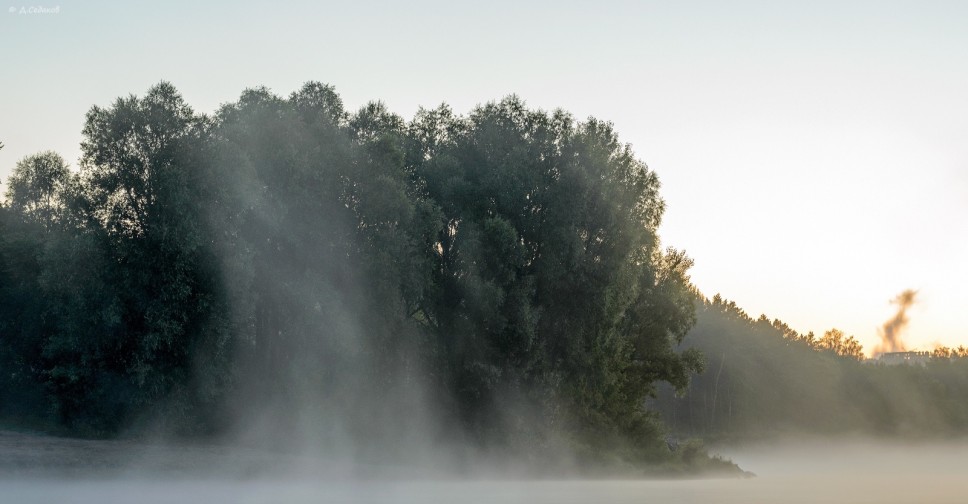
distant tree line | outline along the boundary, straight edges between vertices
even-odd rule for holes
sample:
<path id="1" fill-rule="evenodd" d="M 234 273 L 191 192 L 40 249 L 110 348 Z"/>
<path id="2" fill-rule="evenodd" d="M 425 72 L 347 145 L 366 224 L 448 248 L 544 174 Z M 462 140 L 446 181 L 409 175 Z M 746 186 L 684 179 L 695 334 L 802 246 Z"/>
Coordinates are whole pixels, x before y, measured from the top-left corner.
<path id="1" fill-rule="evenodd" d="M 172 85 L 162 82 L 145 93 L 91 108 L 84 124 L 80 171 L 71 170 L 59 155 L 48 151 L 22 159 L 10 175 L 0 217 L 0 410 L 5 421 L 49 425 L 71 433 L 104 436 L 142 425 L 192 435 L 226 433 L 247 423 L 272 433 L 313 432 L 320 446 L 335 446 L 344 439 L 365 440 L 374 446 L 422 430 L 434 438 L 540 454 L 563 447 L 588 459 L 654 460 L 669 456 L 656 418 L 643 405 L 661 381 L 681 391 L 704 361 L 696 350 L 676 350 L 695 319 L 687 256 L 661 247 L 656 233 L 663 211 L 658 179 L 618 138 L 610 123 L 529 109 L 515 96 L 481 106 L 462 117 L 442 105 L 407 121 L 374 102 L 350 113 L 331 87 L 311 82 L 285 99 L 257 87 L 209 116 L 192 111 Z"/>
<path id="2" fill-rule="evenodd" d="M 835 329 L 826 332 L 822 338 L 798 333 L 781 321 L 750 317 L 734 303 L 716 296 L 711 300 L 697 294 L 697 322 L 684 341 L 702 350 L 708 361 L 706 373 L 694 378 L 685 394 L 667 389 L 661 391 L 654 405 L 672 430 L 680 434 L 716 438 L 758 438 L 786 434 L 860 434 L 884 436 L 923 437 L 962 435 L 968 432 L 968 360 L 963 349 L 939 348 L 933 358 L 916 365 L 887 365 L 864 359 L 861 346 L 852 338 Z"/>
<path id="3" fill-rule="evenodd" d="M 955 348 L 952 348 L 947 346 L 941 345 L 931 351 L 931 356 L 935 359 L 955 359 L 968 358 L 968 347 L 961 345 Z"/>

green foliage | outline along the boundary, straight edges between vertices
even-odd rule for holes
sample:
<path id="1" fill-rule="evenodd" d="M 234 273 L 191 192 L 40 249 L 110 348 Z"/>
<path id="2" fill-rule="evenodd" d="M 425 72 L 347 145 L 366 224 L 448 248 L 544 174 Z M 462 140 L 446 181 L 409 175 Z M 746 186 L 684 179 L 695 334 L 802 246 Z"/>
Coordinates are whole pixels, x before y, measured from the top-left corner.
<path id="1" fill-rule="evenodd" d="M 16 379 L 42 390 L 51 417 L 80 433 L 108 434 L 149 418 L 179 432 L 224 432 L 248 420 L 280 434 L 312 429 L 324 445 L 345 437 L 377 444 L 419 429 L 429 410 L 442 412 L 431 420 L 442 438 L 474 441 L 479 446 L 549 457 L 562 443 L 594 462 L 616 457 L 634 464 L 671 457 L 654 416 L 643 407 L 661 380 L 682 391 L 704 362 L 697 350 L 676 350 L 695 319 L 688 273 L 691 262 L 681 251 L 660 249 L 656 232 L 663 210 L 657 177 L 621 142 L 609 123 L 532 110 L 515 96 L 479 107 L 463 118 L 446 107 L 420 111 L 410 123 L 374 102 L 351 114 L 331 87 L 311 82 L 285 99 L 261 88 L 251 89 L 210 117 L 195 113 L 170 84 L 162 82 L 142 96 L 129 96 L 90 110 L 85 123 L 80 174 L 71 173 L 57 155 L 46 153 L 23 160 L 14 171 L 0 236 L 4 312 L 0 316 L 0 358 Z"/>
<path id="2" fill-rule="evenodd" d="M 639 447 L 656 438 L 655 429 L 642 407 L 656 380 L 671 380 L 681 387 L 698 361 L 680 358 L 674 351 L 692 320 L 691 301 L 676 296 L 688 289 L 688 259 L 676 251 L 658 252 L 655 231 L 662 210 L 657 178 L 619 142 L 610 125 L 593 120 L 577 124 L 564 112 L 547 113 L 528 110 L 519 99 L 513 97 L 478 108 L 468 118 L 454 117 L 447 108 L 421 112 L 410 126 L 412 171 L 441 211 L 433 280 L 437 293 L 424 308 L 440 343 L 441 367 L 449 370 L 447 381 L 455 387 L 458 415 L 465 421 L 538 430 L 540 426 L 520 424 L 500 405 L 523 394 L 528 404 L 544 405 L 541 421 L 562 426 L 579 443 L 602 443 L 639 436 Z"/>
<path id="3" fill-rule="evenodd" d="M 43 229 L 36 223 L 25 220 L 22 215 L 0 205 L 0 308 L 0 397 L 0 417 L 29 418 L 43 417 L 43 412 L 46 405 L 43 384 L 38 378 L 38 372 L 44 328 L 42 316 L 44 299 L 37 282 L 42 267 L 38 258 L 43 253 Z"/>
<path id="4" fill-rule="evenodd" d="M 968 408 L 964 407 L 968 382 L 968 360 L 943 351 L 923 365 L 886 365 L 864 360 L 858 342 L 835 329 L 826 332 L 822 338 L 797 333 L 778 320 L 771 321 L 764 316 L 753 320 L 734 304 L 716 296 L 712 300 L 698 299 L 698 322 L 686 339 L 704 352 L 708 360 L 708 371 L 693 379 L 683 396 L 665 390 L 654 404 L 669 426 L 676 432 L 715 438 L 727 437 L 754 438 L 783 433 L 842 434 L 858 433 L 920 437 L 962 435 L 968 425 Z"/>
<path id="5" fill-rule="evenodd" d="M 31 220 L 37 221 L 50 231 L 57 222 L 59 217 L 66 213 L 62 205 L 65 199 L 63 194 L 68 191 L 74 179 L 65 162 L 58 154 L 48 151 L 24 159 L 18 162 L 7 182 L 6 198 L 12 210 Z"/>

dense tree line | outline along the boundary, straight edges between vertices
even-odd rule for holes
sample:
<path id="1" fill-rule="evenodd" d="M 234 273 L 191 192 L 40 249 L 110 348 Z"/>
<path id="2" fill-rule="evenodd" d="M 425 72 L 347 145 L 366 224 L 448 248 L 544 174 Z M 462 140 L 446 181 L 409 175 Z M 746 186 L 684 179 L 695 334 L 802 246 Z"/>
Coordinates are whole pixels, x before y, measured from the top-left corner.
<path id="1" fill-rule="evenodd" d="M 643 405 L 660 381 L 682 390 L 703 362 L 698 352 L 676 350 L 694 321 L 693 296 L 686 273 L 691 263 L 680 251 L 661 249 L 656 232 L 663 210 L 657 177 L 618 138 L 609 123 L 529 109 L 515 96 L 481 106 L 461 117 L 443 105 L 407 121 L 374 102 L 350 113 L 331 87 L 311 82 L 287 98 L 254 88 L 210 116 L 194 112 L 170 84 L 160 83 L 146 93 L 92 108 L 86 118 L 80 171 L 74 171 L 55 153 L 45 152 L 20 160 L 7 182 L 6 202 L 0 211 L 0 413 L 9 420 L 49 423 L 75 433 L 106 435 L 148 423 L 172 432 L 216 434 L 254 425 L 268 433 L 309 433 L 321 447 L 365 440 L 376 449 L 418 431 L 429 437 L 539 454 L 565 449 L 587 459 L 657 460 L 668 456 L 656 419 Z"/>
<path id="2" fill-rule="evenodd" d="M 764 316 L 754 319 L 733 303 L 716 296 L 712 300 L 697 295 L 697 323 L 684 341 L 702 350 L 708 360 L 707 371 L 693 380 L 685 394 L 664 389 L 654 404 L 670 427 L 682 435 L 694 435 L 709 438 L 757 438 L 786 434 L 860 434 L 886 436 L 921 437 L 963 435 L 968 431 L 968 361 L 961 350 L 940 348 L 925 362 L 913 365 L 887 365 L 864 359 L 861 347 L 855 340 L 834 329 L 817 339 L 812 333 L 800 334 L 779 320 L 771 320 Z"/>

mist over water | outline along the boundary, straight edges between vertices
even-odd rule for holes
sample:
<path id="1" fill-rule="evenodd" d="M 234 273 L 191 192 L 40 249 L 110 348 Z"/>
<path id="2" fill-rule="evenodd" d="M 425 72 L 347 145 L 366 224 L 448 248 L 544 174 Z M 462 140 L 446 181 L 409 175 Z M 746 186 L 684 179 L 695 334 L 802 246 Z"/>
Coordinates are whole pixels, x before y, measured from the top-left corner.
<path id="1" fill-rule="evenodd" d="M 121 441 L 82 441 L 3 432 L 0 441 L 5 458 L 0 463 L 0 501 L 24 503 L 57 502 L 98 503 L 140 502 L 145 503 L 177 502 L 185 504 L 219 502 L 266 503 L 336 502 L 347 503 L 492 503 L 579 503 L 592 502 L 631 503 L 652 502 L 689 504 L 712 503 L 964 503 L 963 475 L 968 471 L 968 461 L 963 457 L 966 441 L 928 444 L 879 443 L 864 441 L 807 440 L 766 443 L 741 447 L 721 447 L 717 450 L 758 475 L 752 478 L 644 480 L 626 479 L 525 479 L 507 475 L 469 474 L 464 477 L 442 474 L 405 475 L 405 470 L 376 477 L 365 467 L 335 466 L 322 460 L 221 447 L 142 445 Z"/>
<path id="2" fill-rule="evenodd" d="M 664 441 L 662 425 L 644 405 L 659 381 L 683 390 L 704 364 L 698 351 L 680 346 L 692 322 L 694 294 L 687 274 L 692 262 L 682 251 L 663 246 L 657 232 L 664 209 L 657 175 L 622 142 L 611 124 L 592 118 L 580 122 L 564 111 L 532 110 L 517 96 L 481 105 L 462 117 L 445 105 L 404 120 L 377 101 L 350 112 L 332 86 L 310 81 L 287 98 L 253 87 L 211 115 L 195 112 L 171 83 L 160 82 L 143 94 L 92 107 L 84 120 L 81 172 L 72 172 L 57 153 L 43 153 L 19 161 L 0 214 L 0 243 L 0 288 L 0 321 L 0 421 L 39 430 L 92 438 L 189 439 L 334 461 L 354 467 L 388 467 L 477 474 L 481 464 L 503 474 L 631 473 L 737 471 L 729 462 L 707 458 L 696 444 L 678 453 Z"/>

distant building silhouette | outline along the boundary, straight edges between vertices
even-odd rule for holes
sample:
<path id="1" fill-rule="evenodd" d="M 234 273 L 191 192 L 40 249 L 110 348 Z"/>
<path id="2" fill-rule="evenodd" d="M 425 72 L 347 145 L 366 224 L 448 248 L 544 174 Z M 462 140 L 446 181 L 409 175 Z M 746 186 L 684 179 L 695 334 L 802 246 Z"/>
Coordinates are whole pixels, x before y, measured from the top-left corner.
<path id="1" fill-rule="evenodd" d="M 873 362 L 880 364 L 891 365 L 899 365 L 903 364 L 912 365 L 925 365 L 931 358 L 931 353 L 926 351 L 905 351 L 903 352 L 885 352 L 876 357 Z"/>

